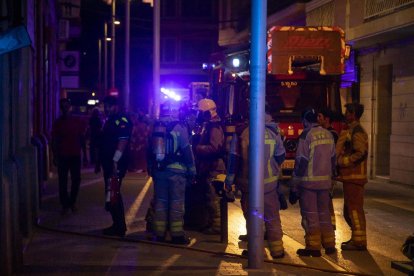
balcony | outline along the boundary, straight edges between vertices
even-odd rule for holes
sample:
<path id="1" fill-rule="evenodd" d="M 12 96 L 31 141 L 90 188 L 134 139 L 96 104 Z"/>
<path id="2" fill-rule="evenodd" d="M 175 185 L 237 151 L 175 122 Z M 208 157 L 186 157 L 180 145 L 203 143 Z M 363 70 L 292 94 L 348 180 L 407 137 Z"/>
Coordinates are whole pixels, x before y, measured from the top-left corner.
<path id="1" fill-rule="evenodd" d="M 414 5 L 414 0 L 365 0 L 364 15 L 364 20 L 366 21 L 374 19 L 383 16 L 393 13 L 402 9 L 407 8 L 413 5 Z"/>

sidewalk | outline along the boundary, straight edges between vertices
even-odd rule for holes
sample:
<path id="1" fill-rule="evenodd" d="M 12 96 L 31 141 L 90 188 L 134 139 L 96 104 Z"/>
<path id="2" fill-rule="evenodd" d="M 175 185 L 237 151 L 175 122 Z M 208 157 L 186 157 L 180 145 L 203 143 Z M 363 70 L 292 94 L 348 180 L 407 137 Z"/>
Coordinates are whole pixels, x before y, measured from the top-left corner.
<path id="1" fill-rule="evenodd" d="M 207 236 L 198 232 L 188 231 L 187 233 L 193 240 L 188 247 L 151 242 L 145 230 L 145 215 L 152 193 L 152 182 L 143 174 L 130 173 L 126 177 L 122 188 L 128 231 L 124 239 L 101 236 L 101 230 L 111 224 L 110 214 L 103 210 L 103 179 L 93 173 L 91 169 L 84 169 L 82 175 L 82 184 L 78 200 L 78 211 L 64 216 L 60 215 L 60 207 L 58 201 L 56 179 L 52 178 L 46 185 L 39 220 L 39 227 L 31 240 L 26 243 L 24 254 L 24 267 L 19 275 L 42 275 L 46 274 L 57 275 L 77 274 L 98 275 L 132 275 L 256 275 L 340 275 L 344 274 L 359 275 L 377 275 L 384 274 L 380 269 L 372 270 L 365 268 L 357 270 L 338 260 L 338 256 L 330 257 L 325 255 L 321 258 L 299 258 L 295 253 L 297 249 L 303 247 L 301 240 L 290 235 L 284 235 L 286 255 L 282 260 L 273 261 L 266 249 L 265 262 L 262 269 L 256 270 L 247 269 L 248 260 L 240 256 L 243 249 L 247 248 L 247 243 L 238 241 L 238 236 L 245 233 L 245 223 L 238 202 L 229 204 L 229 244 L 221 244 L 219 236 Z M 290 213 L 282 213 L 282 222 L 284 222 L 287 214 L 296 220 L 300 217 L 298 210 L 290 207 Z M 294 229 L 304 235 L 300 223 Z M 366 257 L 363 252 L 355 252 L 362 258 Z M 351 269 L 360 273 L 350 273 Z M 397 272 L 391 275 L 404 275 Z M 363 271 L 375 271 L 375 273 L 368 273 Z"/>

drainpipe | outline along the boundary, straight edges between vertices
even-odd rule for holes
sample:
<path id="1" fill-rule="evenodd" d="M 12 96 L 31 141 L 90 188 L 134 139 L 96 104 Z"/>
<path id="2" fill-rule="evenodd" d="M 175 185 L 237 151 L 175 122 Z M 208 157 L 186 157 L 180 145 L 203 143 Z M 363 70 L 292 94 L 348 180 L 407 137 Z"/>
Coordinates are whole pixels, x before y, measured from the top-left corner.
<path id="1" fill-rule="evenodd" d="M 375 87 L 376 81 L 375 83 L 376 73 L 376 65 L 375 58 L 376 60 L 376 55 L 375 53 L 372 57 L 372 71 L 371 92 L 371 136 L 370 143 L 371 147 L 370 152 L 370 159 L 369 178 L 372 179 L 374 178 L 374 146 L 375 138 L 374 140 L 375 134 L 375 126 L 374 122 L 375 118 L 375 106 L 376 102 L 375 93 Z"/>

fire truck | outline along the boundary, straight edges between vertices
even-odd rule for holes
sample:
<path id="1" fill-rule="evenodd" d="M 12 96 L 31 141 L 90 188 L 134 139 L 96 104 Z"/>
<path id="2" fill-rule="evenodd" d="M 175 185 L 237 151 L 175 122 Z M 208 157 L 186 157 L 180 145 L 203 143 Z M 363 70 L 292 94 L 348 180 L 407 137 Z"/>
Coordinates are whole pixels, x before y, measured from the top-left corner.
<path id="1" fill-rule="evenodd" d="M 286 152 L 286 159 L 282 166 L 283 177 L 289 177 L 294 167 L 294 160 L 299 136 L 303 130 L 303 126 L 301 122 L 301 113 L 306 108 L 311 107 L 317 110 L 328 107 L 332 110 L 335 116 L 334 126 L 339 132 L 341 126 L 339 122 L 342 116 L 340 94 L 341 76 L 344 72 L 344 65 L 349 49 L 345 44 L 344 32 L 338 27 L 319 27 L 277 26 L 272 28 L 268 31 L 267 48 L 266 103 L 270 109 L 273 117 L 278 124 L 283 136 Z M 231 136 L 236 124 L 248 119 L 249 101 L 249 44 L 244 48 L 223 52 L 219 59 L 214 60 L 211 72 L 211 82 L 210 97 L 216 101 L 219 115 L 226 121 L 226 133 Z"/>

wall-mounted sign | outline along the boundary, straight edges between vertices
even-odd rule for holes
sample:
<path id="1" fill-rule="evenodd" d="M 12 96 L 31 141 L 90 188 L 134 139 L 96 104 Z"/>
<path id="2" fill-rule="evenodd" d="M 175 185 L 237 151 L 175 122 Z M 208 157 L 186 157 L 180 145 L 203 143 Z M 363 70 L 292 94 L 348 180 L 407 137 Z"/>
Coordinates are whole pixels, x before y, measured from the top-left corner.
<path id="1" fill-rule="evenodd" d="M 344 73 L 345 47 L 345 39 L 343 30 L 338 27 L 308 27 L 286 26 L 273 27 L 269 30 L 268 43 L 268 71 L 274 74 L 293 74 L 293 67 L 297 64 L 300 66 L 314 64 L 320 64 L 320 74 L 325 75 L 335 75 Z"/>
<path id="2" fill-rule="evenodd" d="M 5 33 L 0 34 L 0 55 L 10 52 L 14 50 L 22 48 L 31 45 L 31 41 L 28 33 L 25 26 L 19 26 L 6 31 Z"/>

